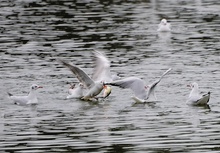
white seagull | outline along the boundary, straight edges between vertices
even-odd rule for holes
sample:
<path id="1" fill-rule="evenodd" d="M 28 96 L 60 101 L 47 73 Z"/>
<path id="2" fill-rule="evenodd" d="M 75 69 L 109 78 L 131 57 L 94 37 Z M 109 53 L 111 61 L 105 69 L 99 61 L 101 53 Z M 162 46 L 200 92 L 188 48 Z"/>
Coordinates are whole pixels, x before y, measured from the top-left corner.
<path id="1" fill-rule="evenodd" d="M 114 81 L 109 83 L 104 83 L 107 85 L 119 86 L 121 88 L 130 88 L 133 92 L 135 96 L 132 96 L 132 99 L 139 103 L 141 103 L 146 102 L 151 95 L 152 93 L 154 96 L 156 101 L 155 89 L 157 85 L 161 80 L 171 69 L 170 67 L 166 72 L 164 72 L 162 76 L 160 78 L 150 85 L 148 85 L 146 86 L 144 81 L 142 79 L 135 77 L 130 77 L 123 79 Z"/>
<path id="2" fill-rule="evenodd" d="M 209 103 L 210 96 L 210 92 L 206 93 L 208 94 L 200 95 L 199 92 L 199 87 L 197 83 L 195 82 L 190 85 L 187 85 L 192 89 L 186 102 L 187 104 L 196 106 L 203 105 L 207 105 L 208 101 Z"/>
<path id="3" fill-rule="evenodd" d="M 74 65 L 69 64 L 66 62 L 62 60 L 60 60 L 61 63 L 70 69 L 71 72 L 76 76 L 80 83 L 82 83 L 84 87 L 86 87 L 88 90 L 86 94 L 84 95 L 83 96 L 81 99 L 86 100 L 92 100 L 96 96 L 103 90 L 103 86 L 104 86 L 102 81 L 98 81 L 96 82 L 86 74 L 83 70 L 78 67 Z"/>
<path id="4" fill-rule="evenodd" d="M 79 84 L 76 85 L 76 84 L 71 85 L 68 92 L 68 96 L 66 97 L 67 99 L 78 98 L 82 98 L 83 96 L 83 84 L 79 83 Z"/>
<path id="5" fill-rule="evenodd" d="M 36 90 L 40 88 L 44 88 L 41 86 L 39 86 L 35 84 L 34 84 L 30 87 L 30 91 L 28 95 L 26 96 L 14 96 L 10 93 L 8 93 L 10 99 L 14 101 L 15 104 L 22 105 L 30 104 L 34 104 L 38 103 L 38 100 L 36 94 Z"/>
<path id="6" fill-rule="evenodd" d="M 171 24 L 167 22 L 167 20 L 166 19 L 162 19 L 159 25 L 158 24 L 158 28 L 157 31 L 160 32 L 167 32 L 171 31 Z"/>

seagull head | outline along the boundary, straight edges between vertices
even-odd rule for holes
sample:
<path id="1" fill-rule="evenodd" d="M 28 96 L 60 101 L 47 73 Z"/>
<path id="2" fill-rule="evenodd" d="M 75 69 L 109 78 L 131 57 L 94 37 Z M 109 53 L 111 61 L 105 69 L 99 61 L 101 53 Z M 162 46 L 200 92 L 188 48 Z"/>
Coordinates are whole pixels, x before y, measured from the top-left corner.
<path id="1" fill-rule="evenodd" d="M 36 85 L 38 84 L 34 84 L 31 86 L 31 90 L 37 90 L 39 88 L 44 88 L 41 86 Z"/>
<path id="2" fill-rule="evenodd" d="M 194 82 L 189 85 L 186 86 L 189 87 L 192 89 L 198 89 L 198 84 L 195 82 Z"/>
<path id="3" fill-rule="evenodd" d="M 166 19 L 162 19 L 161 22 L 161 24 L 166 25 L 167 24 L 167 20 Z"/>
<path id="4" fill-rule="evenodd" d="M 145 89 L 147 90 L 151 87 L 148 85 L 144 86 Z"/>
<path id="5" fill-rule="evenodd" d="M 81 83 L 79 83 L 79 87 L 83 89 L 84 87 L 85 86 Z"/>

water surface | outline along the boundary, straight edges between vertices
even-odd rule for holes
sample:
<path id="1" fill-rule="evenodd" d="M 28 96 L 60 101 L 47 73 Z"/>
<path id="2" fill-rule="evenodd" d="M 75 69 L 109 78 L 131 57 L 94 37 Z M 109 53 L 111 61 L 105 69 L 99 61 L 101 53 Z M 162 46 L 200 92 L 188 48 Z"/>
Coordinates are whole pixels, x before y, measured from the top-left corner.
<path id="1" fill-rule="evenodd" d="M 97 1 L 81 0 L 75 1 L 23 0 L 9 1 L 1 1 L 0 20 L 0 57 L 0 77 L 1 81 L 0 88 L 0 151 L 6 152 L 116 152 L 219 152 L 219 122 L 219 108 L 220 73 L 219 69 L 220 59 L 219 53 L 220 45 L 220 17 L 218 0 L 174 1 L 143 0 L 133 1 Z M 160 102 L 153 104 L 134 104 L 131 98 L 132 92 L 114 87 L 111 96 L 107 99 L 98 103 L 86 102 L 79 100 L 66 100 L 69 83 L 78 81 L 68 69 L 62 66 L 57 60 L 61 58 L 79 66 L 89 74 L 93 72 L 92 49 L 98 49 L 105 53 L 111 62 L 111 70 L 122 77 L 135 76 L 142 78 L 149 84 L 161 75 L 170 66 L 173 70 L 160 83 L 156 92 Z M 39 104 L 35 106 L 16 106 L 7 97 L 6 91 L 16 94 L 27 94 L 30 86 L 34 82 L 45 87 L 38 92 Z M 196 81 L 200 87 L 201 93 L 211 92 L 209 107 L 191 107 L 184 104 L 190 91 L 186 85 Z M 157 33 L 157 26 L 162 18 L 166 18 L 172 25 L 173 32 L 169 33 Z"/>

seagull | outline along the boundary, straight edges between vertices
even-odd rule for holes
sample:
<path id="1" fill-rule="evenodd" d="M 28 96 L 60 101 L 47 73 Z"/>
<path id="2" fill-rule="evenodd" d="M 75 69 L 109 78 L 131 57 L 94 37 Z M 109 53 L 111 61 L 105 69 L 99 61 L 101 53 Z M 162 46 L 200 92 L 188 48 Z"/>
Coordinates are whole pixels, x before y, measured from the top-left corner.
<path id="1" fill-rule="evenodd" d="M 159 25 L 158 24 L 158 28 L 157 31 L 160 32 L 167 32 L 171 31 L 171 24 L 167 22 L 167 20 L 166 19 L 162 19 Z"/>
<path id="2" fill-rule="evenodd" d="M 78 85 L 75 84 L 71 85 L 68 92 L 68 96 L 66 97 L 67 99 L 78 98 L 82 98 L 83 96 L 83 84 L 81 83 L 77 84 Z"/>
<path id="3" fill-rule="evenodd" d="M 10 93 L 8 93 L 10 99 L 14 101 L 15 104 L 19 105 L 34 104 L 38 103 L 38 100 L 36 94 L 36 90 L 40 88 L 44 88 L 41 86 L 39 86 L 35 84 L 34 84 L 30 87 L 30 91 L 28 95 L 26 96 L 14 96 Z"/>
<path id="4" fill-rule="evenodd" d="M 136 101 L 138 103 L 142 103 L 147 101 L 145 100 L 148 100 L 152 93 L 154 96 L 156 101 L 155 89 L 157 85 L 166 74 L 170 71 L 171 71 L 171 68 L 170 68 L 165 72 L 164 72 L 162 76 L 157 80 L 151 84 L 149 85 L 145 85 L 145 82 L 141 79 L 137 77 L 130 77 L 119 80 L 114 81 L 109 83 L 105 83 L 105 85 L 109 85 L 118 86 L 121 88 L 130 88 L 133 92 L 135 96 L 132 96 L 132 99 Z"/>
<path id="5" fill-rule="evenodd" d="M 76 76 L 80 83 L 82 83 L 84 87 L 86 87 L 88 90 L 86 94 L 80 99 L 85 100 L 92 100 L 96 96 L 103 90 L 103 86 L 104 86 L 102 81 L 97 81 L 97 82 L 95 81 L 89 76 L 80 68 L 75 65 L 72 65 L 62 60 L 59 61 L 65 66 L 69 68 L 72 73 Z"/>
<path id="6" fill-rule="evenodd" d="M 104 83 L 107 82 L 112 82 L 112 81 L 120 79 L 120 77 L 115 74 L 112 74 L 110 70 L 110 62 L 109 60 L 105 55 L 98 51 L 94 51 L 92 52 L 95 58 L 94 62 L 95 64 L 94 72 L 92 78 L 93 80 L 98 81 L 103 81 Z M 105 98 L 109 96 L 111 92 L 111 87 L 106 85 L 104 85 L 103 99 L 104 98 Z"/>
<path id="7" fill-rule="evenodd" d="M 208 94 L 200 95 L 199 93 L 199 89 L 198 91 L 199 87 L 198 84 L 195 82 L 190 85 L 187 85 L 192 89 L 186 102 L 187 104 L 196 106 L 203 105 L 207 105 L 208 101 L 209 103 L 210 96 L 210 92 L 206 93 Z"/>

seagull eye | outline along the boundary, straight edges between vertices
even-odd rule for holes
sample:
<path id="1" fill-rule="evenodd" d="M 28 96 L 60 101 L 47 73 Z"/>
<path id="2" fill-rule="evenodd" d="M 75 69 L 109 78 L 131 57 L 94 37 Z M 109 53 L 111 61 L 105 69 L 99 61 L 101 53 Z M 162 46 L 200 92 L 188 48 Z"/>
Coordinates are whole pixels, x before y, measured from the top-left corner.
<path id="1" fill-rule="evenodd" d="M 32 89 L 37 89 L 38 86 L 32 86 Z"/>

